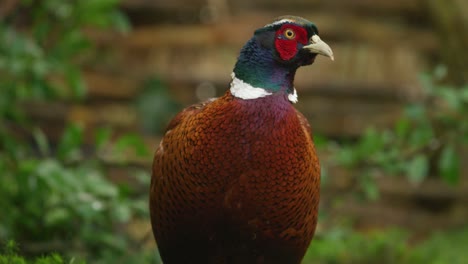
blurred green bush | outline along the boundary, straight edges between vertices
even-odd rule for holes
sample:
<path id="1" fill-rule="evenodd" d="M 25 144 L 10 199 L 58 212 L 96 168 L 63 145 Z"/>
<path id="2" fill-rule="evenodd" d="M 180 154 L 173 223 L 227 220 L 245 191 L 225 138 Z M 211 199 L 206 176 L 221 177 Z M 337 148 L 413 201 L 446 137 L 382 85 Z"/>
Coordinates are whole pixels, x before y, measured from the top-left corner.
<path id="1" fill-rule="evenodd" d="M 46 256 L 42 256 L 37 258 L 33 260 L 29 260 L 29 261 L 22 256 L 18 254 L 18 245 L 13 241 L 8 241 L 5 245 L 4 250 L 0 254 L 0 264 L 24 264 L 28 263 L 41 264 L 65 264 L 63 263 L 86 264 L 82 261 L 76 261 L 72 258 L 67 262 L 59 255 L 55 253 Z"/>
<path id="2" fill-rule="evenodd" d="M 154 252 L 143 253 L 138 242 L 127 233 L 123 226 L 135 217 L 148 218 L 146 195 L 109 181 L 106 177 L 106 169 L 98 154 L 110 148 L 118 155 L 130 148 L 141 154 L 148 154 L 146 148 L 138 136 L 126 135 L 111 141 L 112 133 L 110 129 L 102 129 L 96 132 L 93 152 L 82 150 L 84 131 L 78 124 L 68 124 L 59 142 L 50 143 L 48 137 L 22 112 L 22 103 L 34 100 L 52 100 L 65 97 L 69 100 L 81 100 L 86 94 L 86 85 L 81 77 L 82 62 L 88 53 L 93 51 L 94 47 L 83 31 L 91 26 L 107 30 L 128 31 L 129 26 L 125 18 L 117 8 L 118 0 L 93 0 L 79 1 L 45 0 L 41 1 L 20 1 L 6 17 L 2 17 L 0 23 L 0 167 L 2 174 L 0 181 L 0 207 L 3 212 L 0 219 L 0 241 L 14 239 L 27 256 L 43 255 L 48 252 L 56 252 L 67 257 L 76 256 L 81 259 L 92 259 L 94 263 L 113 263 L 118 260 L 130 263 L 156 258 Z M 135 171 L 134 176 L 144 187 L 148 185 L 149 177 L 147 173 Z M 64 263 L 56 254 L 33 263 Z"/>
<path id="3" fill-rule="evenodd" d="M 378 190 L 372 179 L 379 175 L 393 175 L 406 177 L 410 183 L 415 184 L 422 182 L 428 177 L 438 177 L 448 183 L 454 185 L 458 183 L 461 173 L 460 166 L 461 161 L 460 156 L 468 144 L 468 89 L 468 85 L 458 87 L 439 83 L 436 70 L 434 74 L 423 74 L 421 80 L 425 92 L 423 100 L 414 103 L 408 104 L 401 118 L 390 129 L 379 131 L 370 126 L 357 142 L 350 142 L 333 146 L 335 163 L 360 173 L 358 179 L 361 183 L 362 191 L 371 199 L 378 199 Z"/>
<path id="4" fill-rule="evenodd" d="M 383 264 L 413 264 L 417 263 L 432 264 L 464 264 L 468 258 L 468 253 L 465 249 L 468 242 L 468 226 L 459 230 L 452 230 L 434 233 L 423 242 L 419 243 L 411 243 L 409 233 L 410 232 L 399 229 L 377 230 L 360 233 L 345 227 L 331 229 L 323 235 L 319 235 L 314 238 L 304 260 L 303 264 L 372 264 L 376 263 Z"/>

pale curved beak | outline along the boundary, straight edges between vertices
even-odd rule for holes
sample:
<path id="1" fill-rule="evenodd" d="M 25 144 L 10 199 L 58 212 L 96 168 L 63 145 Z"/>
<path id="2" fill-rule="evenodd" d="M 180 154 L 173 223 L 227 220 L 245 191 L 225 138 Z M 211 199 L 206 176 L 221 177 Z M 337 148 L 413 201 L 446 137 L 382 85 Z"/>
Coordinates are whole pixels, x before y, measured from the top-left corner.
<path id="1" fill-rule="evenodd" d="M 322 55 L 328 57 L 333 61 L 334 61 L 333 50 L 329 47 L 330 46 L 323 41 L 322 41 L 318 35 L 313 35 L 310 40 L 311 44 L 304 46 L 303 49 L 306 49 L 312 53 L 314 53 Z"/>

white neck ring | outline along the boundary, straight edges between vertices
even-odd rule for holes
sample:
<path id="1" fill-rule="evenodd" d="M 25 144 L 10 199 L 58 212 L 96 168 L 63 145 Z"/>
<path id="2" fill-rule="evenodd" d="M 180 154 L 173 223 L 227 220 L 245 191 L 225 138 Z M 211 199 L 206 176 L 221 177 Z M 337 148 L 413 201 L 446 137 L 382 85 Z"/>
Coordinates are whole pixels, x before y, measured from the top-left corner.
<path id="1" fill-rule="evenodd" d="M 272 93 L 263 88 L 255 87 L 251 85 L 236 77 L 234 71 L 231 75 L 232 79 L 230 86 L 230 91 L 233 96 L 246 100 L 256 99 L 272 95 Z M 288 95 L 288 100 L 292 102 L 292 103 L 296 103 L 298 100 L 296 89 L 294 89 L 293 93 Z"/>

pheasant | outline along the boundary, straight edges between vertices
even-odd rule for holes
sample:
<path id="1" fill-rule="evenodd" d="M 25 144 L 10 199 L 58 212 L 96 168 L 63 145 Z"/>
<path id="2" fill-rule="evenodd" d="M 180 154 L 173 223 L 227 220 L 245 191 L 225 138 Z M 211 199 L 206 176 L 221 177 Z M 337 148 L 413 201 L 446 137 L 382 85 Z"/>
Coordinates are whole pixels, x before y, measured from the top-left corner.
<path id="1" fill-rule="evenodd" d="M 307 120 L 293 105 L 298 99 L 293 83 L 296 70 L 301 66 L 312 64 L 319 53 L 333 60 L 332 49 L 319 37 L 317 26 L 305 19 L 293 16 L 283 16 L 255 31 L 252 37 L 241 50 L 233 71 L 230 87 L 222 97 L 187 107 L 170 122 L 157 150 L 153 162 L 150 192 L 150 212 L 153 233 L 162 259 L 165 264 L 192 263 L 300 263 L 314 235 L 319 201 L 320 167 L 312 139 L 311 130 Z"/>

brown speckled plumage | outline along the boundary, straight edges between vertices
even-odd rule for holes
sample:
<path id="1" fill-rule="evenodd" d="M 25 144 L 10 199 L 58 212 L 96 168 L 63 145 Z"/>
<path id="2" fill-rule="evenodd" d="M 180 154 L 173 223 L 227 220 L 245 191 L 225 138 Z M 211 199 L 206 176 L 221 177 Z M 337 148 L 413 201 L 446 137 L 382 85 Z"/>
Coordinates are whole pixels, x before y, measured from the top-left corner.
<path id="1" fill-rule="evenodd" d="M 161 256 L 165 264 L 190 263 L 284 263 L 289 264 L 300 263 L 315 232 L 319 200 L 320 166 L 315 151 L 308 122 L 293 106 L 285 92 L 278 92 L 268 96 L 251 100 L 246 100 L 233 96 L 229 90 L 224 96 L 185 109 L 172 120 L 154 158 L 150 197 L 150 210 L 153 230 Z"/>

